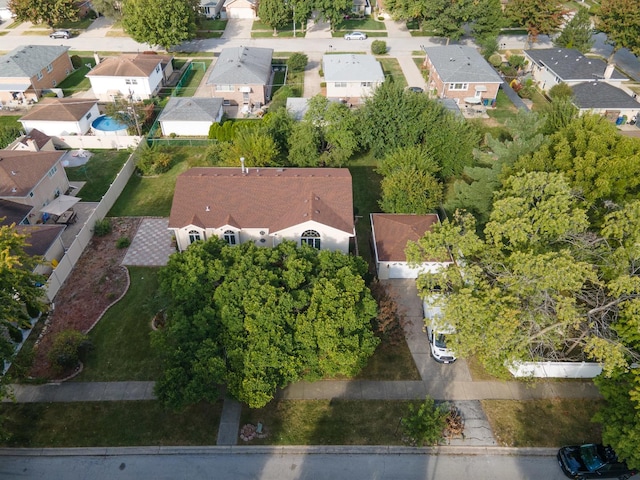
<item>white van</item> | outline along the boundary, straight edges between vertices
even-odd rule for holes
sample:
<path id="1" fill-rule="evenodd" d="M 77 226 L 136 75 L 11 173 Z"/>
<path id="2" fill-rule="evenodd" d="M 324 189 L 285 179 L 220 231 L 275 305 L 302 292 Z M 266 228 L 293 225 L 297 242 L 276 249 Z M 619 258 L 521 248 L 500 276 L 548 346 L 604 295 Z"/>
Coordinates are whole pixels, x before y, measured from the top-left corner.
<path id="1" fill-rule="evenodd" d="M 434 294 L 423 300 L 423 309 L 430 350 L 433 357 L 437 362 L 446 364 L 455 362 L 456 358 L 455 354 L 447 346 L 447 336 L 455 333 L 455 328 L 451 325 L 443 321 L 440 306 L 436 304 L 440 295 Z"/>

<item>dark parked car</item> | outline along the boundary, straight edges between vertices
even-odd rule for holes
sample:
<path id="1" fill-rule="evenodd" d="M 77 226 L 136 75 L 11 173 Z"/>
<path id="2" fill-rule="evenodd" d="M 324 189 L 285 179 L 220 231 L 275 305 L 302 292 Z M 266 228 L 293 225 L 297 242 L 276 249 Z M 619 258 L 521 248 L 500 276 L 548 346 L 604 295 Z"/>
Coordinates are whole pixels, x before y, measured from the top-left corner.
<path id="1" fill-rule="evenodd" d="M 70 31 L 66 30 L 57 30 L 49 34 L 50 38 L 60 38 L 67 39 L 71 37 Z"/>
<path id="2" fill-rule="evenodd" d="M 573 479 L 610 478 L 627 479 L 637 473 L 635 470 L 629 469 L 625 463 L 618 460 L 617 456 L 611 447 L 598 444 L 587 444 L 579 446 L 566 446 L 559 449 L 557 456 L 558 461 L 562 470 L 566 476 Z"/>

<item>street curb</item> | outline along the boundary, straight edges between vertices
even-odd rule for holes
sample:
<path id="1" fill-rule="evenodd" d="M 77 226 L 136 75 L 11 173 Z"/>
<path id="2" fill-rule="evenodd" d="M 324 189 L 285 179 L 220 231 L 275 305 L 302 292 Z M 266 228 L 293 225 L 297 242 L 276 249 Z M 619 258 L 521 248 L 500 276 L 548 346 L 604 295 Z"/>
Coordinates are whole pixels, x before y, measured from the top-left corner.
<path id="1" fill-rule="evenodd" d="M 184 447 L 177 446 L 113 447 L 69 448 L 40 448 L 36 449 L 22 448 L 0 448 L 0 456 L 41 456 L 45 457 L 64 456 L 116 456 L 139 455 L 193 455 L 216 454 L 245 455 L 333 455 L 337 454 L 348 455 L 450 455 L 464 455 L 545 456 L 554 456 L 558 450 L 554 448 L 519 448 L 487 446 L 483 447 L 449 446 L 424 447 L 384 446 L 337 446 L 218 446 Z"/>

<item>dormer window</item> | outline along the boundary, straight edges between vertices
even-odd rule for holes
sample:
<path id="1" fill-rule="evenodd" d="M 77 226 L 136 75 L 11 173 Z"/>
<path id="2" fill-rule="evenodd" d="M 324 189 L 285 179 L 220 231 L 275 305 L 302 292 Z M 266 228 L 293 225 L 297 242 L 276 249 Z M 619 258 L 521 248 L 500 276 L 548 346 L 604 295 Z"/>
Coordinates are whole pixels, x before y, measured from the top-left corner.
<path id="1" fill-rule="evenodd" d="M 231 230 L 226 230 L 223 235 L 223 238 L 226 243 L 230 245 L 236 245 L 237 241 L 236 232 L 235 232 Z"/>
<path id="2" fill-rule="evenodd" d="M 192 230 L 188 232 L 189 238 L 189 243 L 191 244 L 197 241 L 201 240 L 201 236 L 199 231 L 193 230 Z"/>

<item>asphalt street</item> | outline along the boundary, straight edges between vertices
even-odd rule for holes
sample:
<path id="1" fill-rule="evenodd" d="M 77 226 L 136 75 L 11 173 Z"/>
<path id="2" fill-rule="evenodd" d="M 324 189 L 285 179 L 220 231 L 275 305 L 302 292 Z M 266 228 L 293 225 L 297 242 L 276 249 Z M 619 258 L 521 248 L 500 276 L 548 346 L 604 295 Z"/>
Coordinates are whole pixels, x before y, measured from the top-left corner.
<path id="1" fill-rule="evenodd" d="M 415 480 L 419 479 L 442 480 L 460 480 L 464 479 L 483 480 L 559 480 L 564 478 L 555 458 L 555 452 L 547 449 L 525 452 L 500 449 L 495 451 L 480 449 L 476 452 L 461 452 L 453 454 L 431 454 L 425 449 L 414 449 L 410 454 L 406 448 L 372 447 L 334 447 L 336 453 L 328 453 L 332 447 L 235 448 L 226 450 L 219 447 L 204 448 L 174 448 L 148 454 L 140 454 L 131 448 L 131 454 L 110 454 L 103 449 L 91 449 L 103 452 L 79 456 L 58 454 L 46 450 L 44 456 L 29 456 L 9 455 L 0 457 L 0 478 L 86 480 L 147 480 L 205 479 L 278 480 Z"/>

